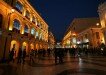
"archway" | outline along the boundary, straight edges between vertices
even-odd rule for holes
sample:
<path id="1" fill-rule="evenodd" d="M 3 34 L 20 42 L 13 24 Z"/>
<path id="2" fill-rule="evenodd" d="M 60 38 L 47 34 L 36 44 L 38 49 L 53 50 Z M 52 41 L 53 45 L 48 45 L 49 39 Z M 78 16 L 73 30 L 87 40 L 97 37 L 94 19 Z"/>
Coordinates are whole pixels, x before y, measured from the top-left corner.
<path id="1" fill-rule="evenodd" d="M 19 48 L 19 44 L 16 40 L 13 40 L 11 41 L 10 52 L 14 46 L 15 49 L 15 57 L 17 57 Z"/>
<path id="2" fill-rule="evenodd" d="M 34 51 L 34 44 L 31 43 L 30 46 L 31 51 L 33 49 Z"/>
<path id="3" fill-rule="evenodd" d="M 27 55 L 29 51 L 28 50 L 28 44 L 25 42 L 23 42 L 22 46 L 22 50 L 26 49 L 26 50 Z"/>
<path id="4" fill-rule="evenodd" d="M 39 46 L 40 45 L 36 44 L 36 49 L 39 50 Z"/>
<path id="5" fill-rule="evenodd" d="M 42 49 L 43 48 L 41 43 L 40 45 L 40 49 Z"/>

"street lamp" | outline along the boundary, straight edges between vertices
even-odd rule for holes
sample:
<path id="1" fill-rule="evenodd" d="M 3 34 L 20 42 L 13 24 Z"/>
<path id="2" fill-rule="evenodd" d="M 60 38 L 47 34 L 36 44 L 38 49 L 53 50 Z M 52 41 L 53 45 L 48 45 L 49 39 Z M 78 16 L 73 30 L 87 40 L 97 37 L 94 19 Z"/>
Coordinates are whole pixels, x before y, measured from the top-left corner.
<path id="1" fill-rule="evenodd" d="M 2 62 L 6 62 L 5 56 L 6 48 L 8 37 L 10 35 L 11 35 L 11 37 L 12 39 L 12 35 L 10 34 L 9 34 L 7 35 L 6 35 L 4 47 L 3 53 Z M 10 20 L 10 16 L 14 11 L 14 9 L 11 9 L 11 11 L 8 15 L 9 19 L 8 17 L 8 27 L 9 29 Z"/>

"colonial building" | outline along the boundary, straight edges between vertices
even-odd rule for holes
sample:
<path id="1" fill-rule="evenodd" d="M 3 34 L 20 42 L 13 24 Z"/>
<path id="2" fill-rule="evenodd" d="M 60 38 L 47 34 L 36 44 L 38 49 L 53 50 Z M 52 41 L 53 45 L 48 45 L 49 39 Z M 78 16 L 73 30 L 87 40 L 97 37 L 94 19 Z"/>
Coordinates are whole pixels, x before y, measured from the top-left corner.
<path id="1" fill-rule="evenodd" d="M 104 2 L 104 3 L 99 5 L 98 10 L 99 15 L 100 19 L 101 25 L 103 32 L 105 40 L 105 46 L 106 44 L 106 2 Z"/>
<path id="2" fill-rule="evenodd" d="M 70 25 L 67 31 L 66 30 L 66 34 L 64 36 L 62 43 L 63 47 L 69 47 L 67 48 L 74 47 L 79 47 L 77 46 L 82 47 L 89 47 L 87 46 L 92 47 L 97 47 L 102 43 L 104 42 L 103 34 L 102 33 L 101 26 L 99 22 L 99 19 L 97 18 L 75 18 Z"/>
<path id="3" fill-rule="evenodd" d="M 10 50 L 14 47 L 13 46 L 15 47 L 16 56 L 17 58 L 17 53 L 19 49 L 19 47 L 23 49 L 26 49 L 27 55 L 31 49 L 38 50 L 44 48 L 42 49 L 47 49 L 48 47 L 48 26 L 47 24 L 37 12 L 29 3 L 27 0 L 0 0 L 0 59 L 5 57 L 6 58 L 8 57 L 9 51 Z"/>
<path id="4" fill-rule="evenodd" d="M 51 50 L 52 49 L 55 47 L 55 38 L 52 32 L 50 31 L 49 30 L 48 39 L 48 46 Z"/>

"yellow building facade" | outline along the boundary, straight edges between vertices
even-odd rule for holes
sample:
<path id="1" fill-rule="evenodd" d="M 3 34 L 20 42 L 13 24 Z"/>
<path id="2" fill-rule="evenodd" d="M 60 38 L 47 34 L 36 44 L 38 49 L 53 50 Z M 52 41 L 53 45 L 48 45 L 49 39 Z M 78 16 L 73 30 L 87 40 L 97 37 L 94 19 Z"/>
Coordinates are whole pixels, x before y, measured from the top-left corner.
<path id="1" fill-rule="evenodd" d="M 102 3 L 104 4 L 99 5 L 98 9 L 98 13 L 100 18 L 101 25 L 104 36 L 105 40 L 105 46 L 106 44 L 106 2 Z"/>
<path id="2" fill-rule="evenodd" d="M 95 28 L 91 27 L 93 28 L 89 28 L 83 31 L 76 36 L 76 43 L 77 47 L 83 48 L 87 47 L 85 48 L 93 48 L 100 47 L 101 44 L 104 43 L 104 38 L 101 28 L 99 28 L 93 27 Z"/>
<path id="3" fill-rule="evenodd" d="M 52 32 L 50 31 L 49 30 L 48 39 L 48 46 L 50 49 L 54 49 L 55 47 L 55 38 Z"/>
<path id="4" fill-rule="evenodd" d="M 88 47 L 86 48 L 90 47 L 94 47 L 92 48 L 100 46 L 101 43 L 104 43 L 104 37 L 102 32 L 101 27 L 99 20 L 99 18 L 75 18 L 72 22 L 67 30 L 65 35 L 64 36 L 62 43 L 62 46 L 66 48 L 75 47 L 73 48 L 78 47 Z"/>
<path id="5" fill-rule="evenodd" d="M 16 58 L 17 56 L 17 54 L 20 46 L 22 49 L 26 49 L 27 55 L 31 49 L 37 50 L 42 49 L 47 49 L 48 47 L 48 26 L 47 24 L 42 18 L 36 11 L 29 3 L 27 0 L 11 0 L 13 1 L 5 0 L 0 0 L 0 59 L 4 57 L 8 58 L 9 50 L 11 50 L 15 45 Z"/>

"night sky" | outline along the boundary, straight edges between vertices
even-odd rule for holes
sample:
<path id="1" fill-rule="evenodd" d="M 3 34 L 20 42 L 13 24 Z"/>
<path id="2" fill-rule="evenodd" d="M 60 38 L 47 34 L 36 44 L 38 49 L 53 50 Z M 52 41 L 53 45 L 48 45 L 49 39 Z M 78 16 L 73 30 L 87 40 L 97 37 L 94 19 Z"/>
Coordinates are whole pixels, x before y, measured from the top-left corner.
<path id="1" fill-rule="evenodd" d="M 99 4 L 103 3 L 105 1 L 106 1 L 106 0 L 33 0 L 29 0 L 31 5 L 34 7 L 46 22 L 49 26 L 49 28 L 53 33 L 57 41 L 61 41 L 66 31 L 66 30 L 74 18 L 81 18 L 94 17 L 98 17 L 98 13 L 97 12 Z"/>

